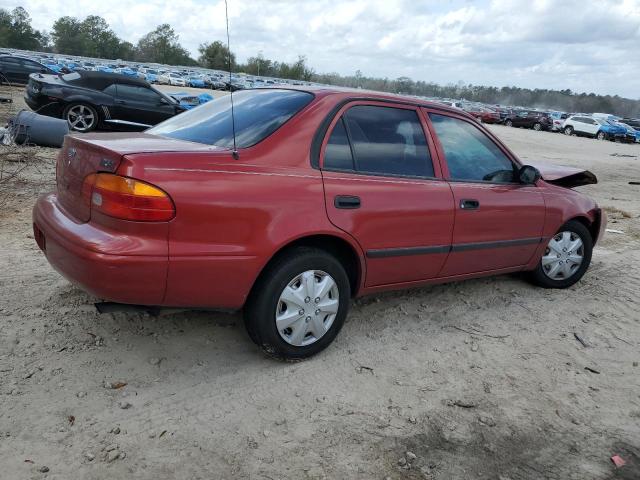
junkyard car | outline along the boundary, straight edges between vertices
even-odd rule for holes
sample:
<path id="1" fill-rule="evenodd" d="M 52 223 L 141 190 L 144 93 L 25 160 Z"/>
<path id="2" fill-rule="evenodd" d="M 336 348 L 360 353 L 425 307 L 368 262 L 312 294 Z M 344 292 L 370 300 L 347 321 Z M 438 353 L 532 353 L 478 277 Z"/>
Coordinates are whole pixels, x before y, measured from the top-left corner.
<path id="1" fill-rule="evenodd" d="M 79 71 L 60 76 L 54 75 L 32 74 L 26 89 L 25 101 L 30 108 L 42 114 L 66 119 L 71 129 L 81 132 L 88 132 L 98 128 L 123 129 L 143 129 L 161 122 L 185 110 L 177 101 L 151 87 L 148 83 L 138 78 L 116 74 L 87 71 Z"/>
<path id="2" fill-rule="evenodd" d="M 505 126 L 514 127 L 531 128 L 535 130 L 550 130 L 553 125 L 553 120 L 549 113 L 539 111 L 515 110 L 505 118 L 504 122 Z"/>
<path id="3" fill-rule="evenodd" d="M 571 188 L 597 181 L 591 172 L 573 168 L 525 165 L 487 129 L 458 109 L 413 98 L 322 87 L 292 89 L 254 89 L 234 93 L 235 128 L 228 96 L 197 107 L 141 133 L 68 135 L 57 161 L 57 191 L 39 198 L 33 213 L 35 239 L 51 264 L 68 279 L 99 298 L 122 303 L 163 306 L 244 309 L 246 327 L 252 340 L 272 356 L 294 359 L 313 355 L 330 344 L 342 326 L 352 297 L 388 290 L 525 270 L 542 287 L 566 288 L 576 283 L 589 267 L 593 246 L 605 230 L 606 216 L 593 200 Z"/>
<path id="4" fill-rule="evenodd" d="M 626 133 L 626 128 L 612 124 L 608 120 L 587 115 L 573 115 L 566 120 L 563 127 L 563 132 L 567 135 L 587 136 L 595 138 L 599 140 L 624 140 Z"/>
<path id="5" fill-rule="evenodd" d="M 0 55 L 0 84 L 7 82 L 11 84 L 20 84 L 24 85 L 28 82 L 29 76 L 33 73 L 42 73 L 55 75 L 57 73 L 47 66 L 32 60 L 16 55 Z"/>

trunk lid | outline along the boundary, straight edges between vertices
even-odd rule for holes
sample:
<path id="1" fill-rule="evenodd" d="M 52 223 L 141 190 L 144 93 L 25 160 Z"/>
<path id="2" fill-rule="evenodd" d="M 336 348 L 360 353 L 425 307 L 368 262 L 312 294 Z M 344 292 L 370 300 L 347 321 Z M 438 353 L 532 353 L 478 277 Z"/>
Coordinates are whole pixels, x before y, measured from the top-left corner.
<path id="1" fill-rule="evenodd" d="M 212 151 L 223 151 L 224 149 L 213 146 L 172 139 L 142 133 L 126 133 L 111 133 L 76 135 L 66 135 L 62 149 L 58 155 L 56 167 L 56 178 L 58 201 L 61 207 L 72 217 L 77 221 L 83 223 L 89 221 L 91 215 L 90 200 L 90 191 L 86 191 L 85 180 L 89 175 L 100 172 L 115 173 L 125 155 L 135 153 Z"/>
<path id="2" fill-rule="evenodd" d="M 540 171 L 543 180 L 552 184 L 567 188 L 572 188 L 574 187 L 597 183 L 597 177 L 591 172 L 587 170 L 578 168 L 534 163 L 532 165 Z"/>

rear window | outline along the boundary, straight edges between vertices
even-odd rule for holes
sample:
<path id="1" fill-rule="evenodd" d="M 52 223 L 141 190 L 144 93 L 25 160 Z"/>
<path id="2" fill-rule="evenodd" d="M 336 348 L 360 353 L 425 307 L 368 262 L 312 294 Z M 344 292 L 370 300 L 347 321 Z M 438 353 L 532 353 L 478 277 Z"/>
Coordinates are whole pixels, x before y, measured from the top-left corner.
<path id="1" fill-rule="evenodd" d="M 245 90 L 233 94 L 233 105 L 235 121 L 236 144 L 238 148 L 245 148 L 256 144 L 274 132 L 288 120 L 313 100 L 314 96 L 307 92 L 284 90 Z M 204 104 L 170 119 L 148 130 L 148 133 L 177 139 L 229 148 L 233 147 L 233 133 L 230 94 Z"/>

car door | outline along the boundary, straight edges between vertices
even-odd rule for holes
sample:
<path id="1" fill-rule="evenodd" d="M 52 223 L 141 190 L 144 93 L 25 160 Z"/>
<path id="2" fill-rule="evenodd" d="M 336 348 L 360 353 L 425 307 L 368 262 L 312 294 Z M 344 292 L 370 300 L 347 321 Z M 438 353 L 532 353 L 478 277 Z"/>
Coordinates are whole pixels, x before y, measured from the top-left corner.
<path id="1" fill-rule="evenodd" d="M 439 165 L 432 160 L 433 145 L 429 135 L 425 132 L 423 115 L 416 107 L 375 102 L 355 102 L 341 108 L 328 129 L 321 155 L 321 161 L 327 213 L 331 222 L 354 238 L 366 254 L 366 287 L 424 280 L 436 277 L 447 258 L 453 226 L 453 196 L 447 183 L 442 180 Z"/>
<path id="2" fill-rule="evenodd" d="M 116 118 L 122 121 L 132 122 L 137 124 L 154 125 L 163 121 L 172 116 L 176 113 L 175 105 L 167 103 L 166 99 L 157 92 L 151 89 L 140 86 L 124 84 L 116 84 L 115 108 Z"/>
<path id="3" fill-rule="evenodd" d="M 21 63 L 20 59 L 15 57 L 4 57 L 0 59 L 0 71 L 4 78 L 0 78 L 3 84 L 6 80 L 10 83 L 14 83 L 18 84 L 27 82 L 27 80 L 24 80 L 25 76 L 26 76 Z"/>
<path id="4" fill-rule="evenodd" d="M 510 158 L 510 154 L 483 130 L 472 122 L 454 114 L 430 111 L 428 115 L 442 165 L 444 175 L 448 180 L 453 193 L 455 206 L 455 219 L 451 250 L 440 276 L 445 277 L 519 267 L 528 263 L 541 241 L 545 216 L 545 206 L 542 194 L 535 185 L 526 185 L 516 182 L 519 165 Z"/>

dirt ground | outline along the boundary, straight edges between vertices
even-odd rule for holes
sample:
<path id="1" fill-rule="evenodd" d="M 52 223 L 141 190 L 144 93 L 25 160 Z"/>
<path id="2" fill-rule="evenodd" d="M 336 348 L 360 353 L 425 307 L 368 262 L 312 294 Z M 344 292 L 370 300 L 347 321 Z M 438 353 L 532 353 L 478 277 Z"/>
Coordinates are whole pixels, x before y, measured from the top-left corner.
<path id="1" fill-rule="evenodd" d="M 517 274 L 386 294 L 355 301 L 344 328 L 333 345 L 313 359 L 295 365 L 267 360 L 247 337 L 238 314 L 202 312 L 168 312 L 156 317 L 140 312 L 97 314 L 92 304 L 97 300 L 71 285 L 51 269 L 33 241 L 30 212 L 37 195 L 53 188 L 55 150 L 30 148 L 19 163 L 1 146 L 0 226 L 0 478 L 13 479 L 401 479 L 574 480 L 640 478 L 640 188 L 628 181 L 640 181 L 640 147 L 499 126 L 491 127 L 523 160 L 588 167 L 600 178 L 600 184 L 581 188 L 609 210 L 610 227 L 625 233 L 609 233 L 595 250 L 592 267 L 580 283 L 563 292 L 533 287 Z M 610 458 L 617 453 L 628 463 L 617 470 Z"/>

